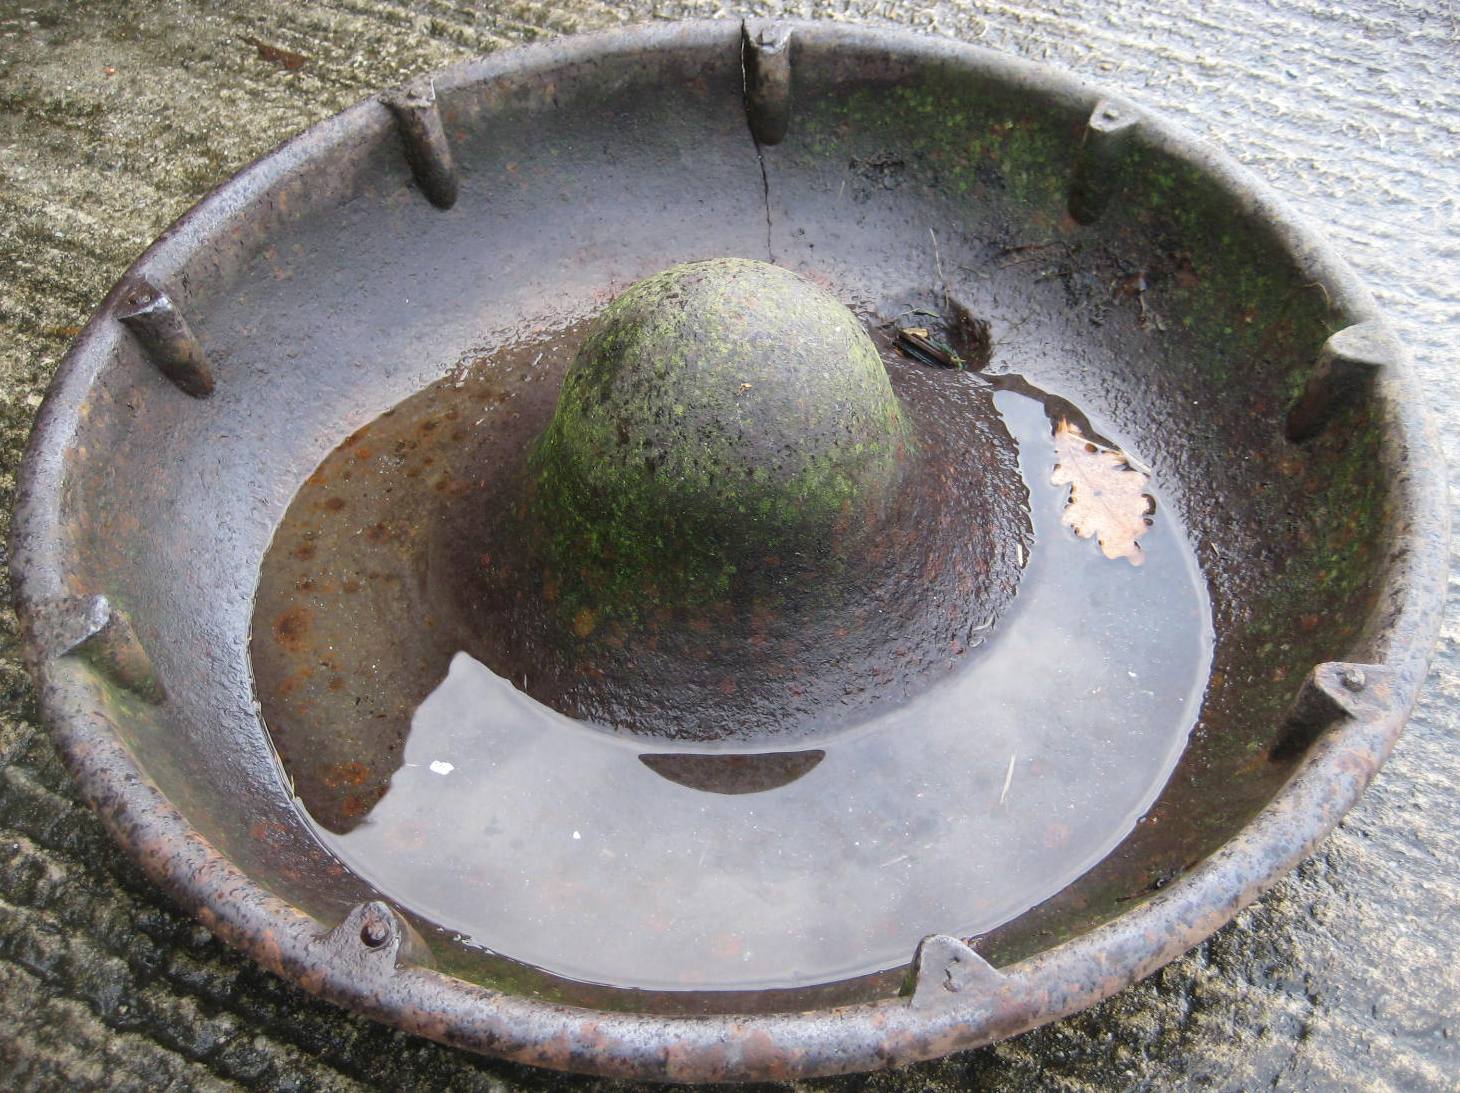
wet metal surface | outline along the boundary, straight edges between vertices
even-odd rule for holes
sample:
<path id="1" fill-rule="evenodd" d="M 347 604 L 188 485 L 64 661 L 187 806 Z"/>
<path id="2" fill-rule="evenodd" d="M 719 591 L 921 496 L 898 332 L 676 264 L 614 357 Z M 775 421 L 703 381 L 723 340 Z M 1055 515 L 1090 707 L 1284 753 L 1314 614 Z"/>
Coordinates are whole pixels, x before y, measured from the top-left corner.
<path id="1" fill-rule="evenodd" d="M 310 474 L 276 534 L 264 564 L 254 610 L 254 675 L 263 710 L 296 789 L 327 828 L 347 831 L 379 795 L 398 764 L 411 713 L 463 649 L 552 709 L 613 728 L 665 739 L 734 739 L 764 746 L 842 729 L 899 703 L 950 673 L 986 641 L 1030 553 L 1030 528 L 1016 445 L 995 408 L 990 384 L 930 371 L 890 352 L 886 359 L 918 431 L 903 484 L 872 526 L 856 528 L 846 552 L 757 557 L 721 599 L 658 609 L 641 622 L 561 612 L 541 541 L 548 530 L 523 513 L 525 454 L 548 420 L 564 370 L 582 338 L 578 323 L 550 335 L 473 354 L 443 379 L 356 432 Z M 648 614 L 643 598 L 626 605 Z"/>
<path id="2" fill-rule="evenodd" d="M 1017 599 L 1002 619 L 976 596 L 945 594 L 963 610 L 935 670 L 908 675 L 892 710 L 843 708 L 834 719 L 787 700 L 776 721 L 750 735 L 687 745 L 573 722 L 542 705 L 565 706 L 563 695 L 530 683 L 549 674 L 541 656 L 487 666 L 452 645 L 482 648 L 480 636 L 441 621 L 451 606 L 427 601 L 427 537 L 462 505 L 494 522 L 506 517 L 482 506 L 494 490 L 453 489 L 464 467 L 512 479 L 511 449 L 541 426 L 542 387 L 553 393 L 565 351 L 553 339 L 481 358 L 357 432 L 307 479 L 266 558 L 255 614 L 253 658 L 265 716 L 291 781 L 341 860 L 399 905 L 455 938 L 573 979 L 650 991 L 779 990 L 869 976 L 843 997 L 876 996 L 928 932 L 978 936 L 1064 888 L 1127 834 L 1168 776 L 1197 716 L 1212 645 L 1204 585 L 1171 513 L 1158 506 L 1141 568 L 1105 556 L 1059 523 L 1069 489 L 1052 483 L 1054 423 L 1078 411 L 1015 376 L 934 370 L 889 353 L 887 365 L 925 456 L 910 474 L 946 482 L 945 468 L 1000 457 L 987 439 L 991 412 L 1014 447 L 1031 502 L 1008 536 L 1024 565 Z M 928 585 L 932 561 L 984 550 L 990 515 L 931 505 L 907 526 L 929 544 L 911 568 Z M 742 640 L 745 679 L 799 665 L 805 645 Z M 815 670 L 851 682 L 868 671 L 851 655 Z M 520 636 L 501 622 L 493 653 L 511 653 Z M 861 602 L 846 600 L 846 617 L 821 623 L 841 634 Z M 630 708 L 644 683 L 631 675 L 622 682 Z M 526 581 L 518 596 L 541 596 L 539 584 Z M 778 739 L 789 751 L 763 754 Z"/>
<path id="3" fill-rule="evenodd" d="M 225 892 L 233 892 L 221 906 L 230 907 L 227 921 L 218 921 L 208 918 L 224 935 L 237 943 L 245 944 L 269 966 L 288 970 L 291 976 L 299 977 L 298 965 L 288 962 L 280 963 L 278 950 L 264 948 L 265 941 L 241 928 L 251 906 L 278 925 L 284 931 L 269 937 L 267 944 L 281 946 L 284 952 L 297 955 L 300 950 L 296 940 L 302 924 L 296 926 L 280 906 L 265 899 L 256 900 L 251 893 L 246 899 L 238 896 L 240 879 L 224 870 L 221 874 L 211 874 L 206 871 L 221 868 L 221 862 L 210 860 L 195 860 L 190 850 L 189 854 L 170 861 L 151 859 L 153 875 L 172 877 L 166 882 L 171 890 L 184 896 L 190 906 L 196 898 L 211 899 Z M 1193 893 L 1210 890 L 1207 886 L 1215 884 L 1220 886 L 1237 885 L 1235 890 L 1250 891 L 1249 886 L 1270 882 L 1272 865 L 1243 856 L 1249 845 L 1242 847 L 1232 846 L 1232 853 L 1223 853 L 1187 878 L 1165 885 L 1170 891 L 1154 899 L 1150 905 L 1152 912 L 1168 924 L 1173 924 L 1173 915 L 1189 915 L 1190 932 L 1179 931 L 1161 959 L 1174 955 L 1183 946 L 1201 936 L 1225 918 L 1225 914 L 1215 919 L 1199 914 L 1186 898 Z M 126 753 L 108 749 L 105 739 L 99 738 L 85 740 L 91 756 L 84 765 L 78 758 L 76 748 L 83 741 L 75 737 L 62 739 L 62 743 L 70 750 L 85 791 L 99 801 L 97 779 L 102 768 L 88 765 L 93 762 L 131 763 Z M 1350 745 L 1359 745 L 1370 757 L 1384 754 L 1397 726 L 1395 721 L 1380 716 L 1369 727 L 1379 734 L 1365 737 L 1357 726 L 1336 735 Z M 1317 815 L 1324 815 L 1326 797 L 1315 795 L 1317 783 L 1301 775 L 1284 796 L 1289 804 L 1318 809 Z M 1373 768 L 1371 763 L 1360 762 L 1351 768 L 1350 773 L 1327 783 L 1328 787 L 1339 794 L 1340 808 L 1347 804 Z M 1096 938 L 1113 947 L 1105 949 L 1104 958 L 1140 960 L 1121 938 L 1125 938 L 1139 949 L 1140 941 L 1117 932 L 1104 931 Z M 1324 745 L 1326 741 L 1320 740 L 1318 753 L 1310 757 L 1314 760 L 1305 771 L 1322 770 L 1328 777 L 1338 773 L 1332 762 L 1338 754 Z M 306 981 L 314 988 L 337 998 L 356 997 L 353 1003 L 379 1013 L 363 1002 L 342 983 L 328 984 L 311 978 Z M 1037 976 L 1040 967 L 1058 968 L 1058 962 L 1083 951 L 1079 945 L 1056 951 L 1059 955 L 1053 964 L 1038 961 L 1030 963 L 1020 976 Z M 173 778 L 172 794 L 179 800 L 186 797 L 160 757 L 154 755 L 148 760 L 152 774 L 162 779 Z M 156 811 L 151 822 L 153 832 L 177 831 L 176 821 L 163 811 Z M 1378 688 L 1374 693 L 1382 700 L 1385 694 L 1405 695 L 1412 684 L 1413 675 L 1411 666 L 1404 669 L 1397 692 Z M 462 1026 L 457 1026 L 450 1036 L 457 1039 L 466 1035 L 489 1036 L 501 1034 L 500 1026 L 494 1030 L 478 1026 L 469 1032 Z M 1258 840 L 1272 838 L 1279 834 L 1269 823 L 1253 828 L 1251 835 Z M 923 1040 L 916 1043 L 904 1041 L 903 1046 L 910 1051 L 938 1050 L 931 1041 Z M 287 863 L 288 856 L 283 845 L 275 843 L 270 848 L 273 861 Z M 206 824 L 206 811 L 192 801 L 189 806 L 192 820 Z M 137 629 L 144 641 L 155 640 L 155 634 L 150 634 L 147 618 L 142 618 Z M 205 871 L 190 874 L 169 872 L 174 868 L 186 866 L 189 862 Z M 413 1024 L 408 1026 L 437 1035 L 448 1035 L 438 1027 Z M 1128 964 L 1134 974 L 1139 974 L 1155 965 L 1137 963 Z M 1196 480 L 1209 481 L 1218 486 L 1223 484 L 1222 475 L 1206 475 Z M 236 846 L 229 850 L 235 860 L 248 857 L 244 848 Z M 112 800 L 105 805 L 110 811 L 113 806 L 127 807 L 127 800 Z M 533 1055 L 542 1062 L 563 1058 L 559 1055 Z M 144 795 L 139 790 L 132 795 L 132 804 L 142 802 Z M 122 822 L 117 812 L 111 811 L 114 823 L 118 828 Z M 1182 277 L 1180 263 L 1167 269 Z M 1018 1024 L 1004 1024 L 997 1027 L 1011 1032 Z M 1145 304 L 1160 305 L 1159 297 L 1144 300 Z M 174 747 L 179 742 L 186 743 L 183 736 L 174 734 Z M 1017 1010 L 1010 1010 L 1010 1021 L 1018 1022 Z M 198 634 L 194 631 L 189 634 L 196 648 Z M 243 379 L 247 372 L 235 372 L 235 380 Z M 1334 813 L 1328 812 L 1324 825 L 1332 822 Z M 1303 650 L 1297 650 L 1299 661 L 1307 659 Z M 886 161 L 882 160 L 879 171 L 886 175 Z M 1149 453 L 1152 449 L 1149 444 L 1140 446 L 1142 451 Z M 129 743 L 135 748 L 146 742 L 133 740 Z M 1383 707 L 1370 706 L 1365 708 L 1375 712 Z M 1132 919 L 1147 917 L 1138 914 L 1126 916 Z M 1233 530 L 1241 533 L 1240 519 Z M 183 559 L 193 558 L 193 554 L 184 552 Z M 307 466 L 298 470 L 301 475 L 307 470 Z M 145 504 L 141 515 L 148 516 Z M 409 980 L 413 984 L 419 980 L 413 976 Z M 1154 309 L 1159 318 L 1160 313 L 1158 305 Z M 343 435 L 343 431 L 334 433 L 335 437 Z M 246 894 L 253 891 L 246 888 L 242 889 Z M 1407 517 L 1407 513 L 1399 513 L 1401 518 Z M 1278 680 L 1270 684 L 1276 689 Z M 53 693 L 48 701 L 56 701 Z M 316 448 L 316 457 L 323 452 Z M 187 525 L 182 525 L 181 530 L 187 531 Z M 1198 542 L 1204 537 L 1199 531 Z M 204 879 L 213 875 L 216 880 Z M 278 883 L 289 883 L 285 878 Z M 526 1052 L 519 1057 L 530 1057 Z M 197 556 L 206 557 L 206 551 Z M 214 828 L 221 833 L 224 828 Z M 343 916 L 335 915 L 333 921 Z M 791 1031 L 788 1025 L 783 1031 Z M 1252 742 L 1261 745 L 1261 740 Z M 1387 385 L 1381 391 L 1388 391 Z"/>

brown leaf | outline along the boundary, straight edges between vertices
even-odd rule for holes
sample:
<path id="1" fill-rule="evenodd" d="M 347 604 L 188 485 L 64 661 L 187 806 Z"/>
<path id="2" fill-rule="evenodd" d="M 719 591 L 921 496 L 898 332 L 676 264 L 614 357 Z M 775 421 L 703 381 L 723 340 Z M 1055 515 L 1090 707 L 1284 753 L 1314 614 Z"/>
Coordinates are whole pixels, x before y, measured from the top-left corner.
<path id="1" fill-rule="evenodd" d="M 268 43 L 247 35 L 243 40 L 254 47 L 261 59 L 279 66 L 289 71 L 295 71 L 305 66 L 311 60 L 309 56 Z"/>
<path id="2" fill-rule="evenodd" d="M 1124 453 L 1092 444 L 1069 420 L 1061 419 L 1055 431 L 1054 440 L 1058 461 L 1051 477 L 1052 484 L 1072 486 L 1061 521 L 1083 538 L 1096 537 L 1105 557 L 1112 559 L 1125 557 L 1134 565 L 1144 564 L 1144 553 L 1136 541 L 1148 531 L 1154 506 L 1147 492 L 1148 476 L 1135 469 Z"/>

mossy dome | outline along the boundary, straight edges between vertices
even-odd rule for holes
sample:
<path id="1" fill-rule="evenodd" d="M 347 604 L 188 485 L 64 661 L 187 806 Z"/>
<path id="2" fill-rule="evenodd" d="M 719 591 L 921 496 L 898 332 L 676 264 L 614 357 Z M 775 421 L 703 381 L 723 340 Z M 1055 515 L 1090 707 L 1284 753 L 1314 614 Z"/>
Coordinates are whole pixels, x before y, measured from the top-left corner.
<path id="1" fill-rule="evenodd" d="M 1028 490 L 1019 470 L 1019 450 L 987 384 L 894 355 L 833 296 L 794 273 L 762 262 L 720 259 L 677 266 L 630 287 L 585 328 L 573 328 L 560 386 L 522 411 L 539 415 L 533 438 L 521 448 L 480 449 L 474 501 L 439 505 L 424 573 L 434 611 L 460 648 L 543 703 L 574 719 L 659 741 L 802 741 L 892 708 L 957 667 L 1015 595 L 1032 540 Z"/>
<path id="2" fill-rule="evenodd" d="M 553 418 L 535 447 L 533 465 L 539 510 L 556 530 L 559 560 L 582 551 L 612 562 L 627 581 L 722 584 L 735 569 L 763 551 L 803 551 L 861 524 L 894 490 L 911 436 L 882 361 L 861 322 L 829 293 L 789 270 L 751 259 L 721 258 L 679 265 L 633 284 L 597 318 L 565 378 Z"/>

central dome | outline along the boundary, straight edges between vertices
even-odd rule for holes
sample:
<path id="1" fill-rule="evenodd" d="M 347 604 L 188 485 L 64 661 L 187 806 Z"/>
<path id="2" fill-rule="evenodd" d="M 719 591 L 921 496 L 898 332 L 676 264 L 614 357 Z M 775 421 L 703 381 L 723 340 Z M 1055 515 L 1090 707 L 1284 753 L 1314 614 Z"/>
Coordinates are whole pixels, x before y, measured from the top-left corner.
<path id="1" fill-rule="evenodd" d="M 549 544 L 567 607 L 605 617 L 622 614 L 645 583 L 678 599 L 701 600 L 727 588 L 732 575 L 761 554 L 802 554 L 869 525 L 898 479 L 909 448 L 910 432 L 877 349 L 856 317 L 830 294 L 794 273 L 763 262 L 725 258 L 679 265 L 632 285 L 594 323 L 565 378 L 555 413 L 533 454 L 539 513 L 555 531 Z M 572 579 L 587 558 L 600 561 L 587 584 Z"/>
<path id="2" fill-rule="evenodd" d="M 792 745 L 850 726 L 902 703 L 959 664 L 1013 597 L 1032 534 L 1016 446 L 985 385 L 974 376 L 923 366 L 878 348 L 879 336 L 827 291 L 792 271 L 738 257 L 680 264 L 632 285 L 562 347 L 571 357 L 537 434 L 516 454 L 469 456 L 482 490 L 441 505 L 425 575 L 433 610 L 471 655 L 548 706 L 576 719 L 662 741 Z"/>

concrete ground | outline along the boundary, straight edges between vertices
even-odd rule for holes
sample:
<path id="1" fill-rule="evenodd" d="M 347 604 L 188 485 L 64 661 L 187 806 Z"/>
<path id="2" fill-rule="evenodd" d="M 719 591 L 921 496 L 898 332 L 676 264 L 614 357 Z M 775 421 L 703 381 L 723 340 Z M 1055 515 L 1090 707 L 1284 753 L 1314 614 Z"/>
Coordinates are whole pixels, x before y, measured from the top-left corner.
<path id="1" fill-rule="evenodd" d="M 816 3 L 737 7 L 673 0 L 611 6 L 592 0 L 474 5 L 464 0 L 332 0 L 308 4 L 0 0 L 0 511 L 8 515 L 21 448 L 42 393 L 76 329 L 143 246 L 209 188 L 275 143 L 378 88 L 470 55 L 546 35 L 654 18 L 781 11 L 807 16 L 907 24 L 1068 67 L 1173 115 L 1257 171 L 1324 227 L 1373 288 L 1418 357 L 1451 461 L 1460 453 L 1449 419 L 1460 405 L 1460 217 L 1460 12 L 1443 0 L 1431 12 L 1401 0 L 1220 0 L 1183 9 L 1128 0 Z M 1450 611 L 1429 682 L 1404 740 L 1364 800 L 1314 858 L 1202 947 L 1098 1008 L 993 1047 L 898 1073 L 812 1085 L 847 1089 L 1460 1088 L 1460 879 L 1459 614 Z M 0 1083 L 7 1088 L 562 1089 L 591 1083 L 472 1058 L 343 1014 L 259 971 L 175 912 L 114 849 L 76 794 L 36 718 L 29 684 L 17 661 L 13 615 L 0 611 Z"/>

